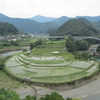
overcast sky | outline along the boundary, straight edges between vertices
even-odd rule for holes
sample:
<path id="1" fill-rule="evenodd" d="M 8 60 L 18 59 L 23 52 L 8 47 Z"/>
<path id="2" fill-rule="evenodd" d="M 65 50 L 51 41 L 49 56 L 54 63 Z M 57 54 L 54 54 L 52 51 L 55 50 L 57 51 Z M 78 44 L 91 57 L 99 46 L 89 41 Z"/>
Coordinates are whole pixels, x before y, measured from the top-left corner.
<path id="1" fill-rule="evenodd" d="M 96 16 L 100 15 L 100 0 L 0 0 L 0 13 L 4 14 L 10 17 L 27 18 L 33 17 L 33 16 L 37 15 L 41 15 L 49 17 L 57 17 L 66 16 L 70 17 L 81 16 Z"/>

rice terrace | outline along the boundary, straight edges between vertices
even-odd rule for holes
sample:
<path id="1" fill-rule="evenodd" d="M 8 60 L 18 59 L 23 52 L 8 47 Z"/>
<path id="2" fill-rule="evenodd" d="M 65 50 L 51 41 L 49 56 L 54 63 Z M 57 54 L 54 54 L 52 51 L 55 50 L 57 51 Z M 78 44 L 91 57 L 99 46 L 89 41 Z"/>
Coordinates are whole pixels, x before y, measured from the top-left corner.
<path id="1" fill-rule="evenodd" d="M 51 44 L 38 46 L 34 49 L 30 52 L 32 53 L 23 52 L 13 56 L 13 57 L 7 60 L 6 65 L 6 70 L 12 75 L 23 80 L 27 80 L 32 82 L 45 83 L 61 83 L 65 83 L 77 80 L 83 78 L 87 76 L 89 76 L 96 72 L 99 68 L 98 64 L 97 62 L 92 60 L 82 61 L 76 60 L 72 54 L 66 51 L 63 51 L 63 47 L 64 47 L 63 43 L 54 44 Z"/>

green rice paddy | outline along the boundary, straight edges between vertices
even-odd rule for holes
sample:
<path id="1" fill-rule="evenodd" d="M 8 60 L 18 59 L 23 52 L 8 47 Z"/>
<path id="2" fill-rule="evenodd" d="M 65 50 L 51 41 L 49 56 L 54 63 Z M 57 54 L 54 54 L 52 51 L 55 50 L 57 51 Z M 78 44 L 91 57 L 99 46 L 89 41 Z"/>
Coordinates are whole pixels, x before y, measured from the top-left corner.
<path id="1" fill-rule="evenodd" d="M 7 61 L 5 65 L 6 65 L 6 70 L 10 71 L 8 72 L 12 74 L 13 74 L 17 77 L 19 77 L 23 79 L 26 77 L 27 78 L 29 78 L 29 80 L 35 82 L 52 83 L 59 83 L 68 82 L 82 78 L 88 75 L 88 74 L 90 75 L 97 71 L 98 69 L 98 63 L 92 60 L 88 61 L 79 61 L 74 59 L 74 56 L 66 51 L 64 51 L 62 50 L 62 46 L 61 44 L 59 48 L 57 47 L 59 46 L 55 45 L 51 48 L 52 47 L 44 48 L 38 48 L 38 47 L 33 50 L 31 54 L 27 54 L 26 52 L 21 53 L 14 56 Z M 58 51 L 58 53 L 53 53 L 51 52 L 56 52 L 54 51 Z"/>

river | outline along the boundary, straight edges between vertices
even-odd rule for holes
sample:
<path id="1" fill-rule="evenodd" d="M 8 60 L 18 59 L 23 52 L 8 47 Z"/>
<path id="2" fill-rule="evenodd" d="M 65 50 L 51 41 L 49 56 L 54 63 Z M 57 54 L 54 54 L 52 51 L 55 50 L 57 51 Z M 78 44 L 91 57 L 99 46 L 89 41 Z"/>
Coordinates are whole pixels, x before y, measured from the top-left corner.
<path id="1" fill-rule="evenodd" d="M 14 51 L 11 51 L 0 54 L 0 58 L 1 57 L 12 55 L 22 52 L 22 50 L 18 50 Z"/>

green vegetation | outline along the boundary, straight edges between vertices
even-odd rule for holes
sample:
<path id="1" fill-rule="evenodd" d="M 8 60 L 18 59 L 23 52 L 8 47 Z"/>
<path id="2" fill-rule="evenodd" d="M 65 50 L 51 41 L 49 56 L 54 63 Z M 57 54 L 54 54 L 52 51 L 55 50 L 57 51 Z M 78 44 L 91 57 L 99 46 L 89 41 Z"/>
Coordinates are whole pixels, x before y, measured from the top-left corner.
<path id="1" fill-rule="evenodd" d="M 30 44 L 30 48 L 31 50 L 37 46 L 38 45 L 42 45 L 42 40 L 40 38 L 39 40 L 35 42 Z"/>
<path id="2" fill-rule="evenodd" d="M 86 60 L 90 60 L 88 59 L 94 58 L 92 55 L 87 52 L 84 52 L 81 54 L 77 52 L 73 52 L 74 56 L 75 54 L 75 59 Z"/>
<path id="3" fill-rule="evenodd" d="M 0 22 L 0 35 L 16 35 L 20 32 L 18 30 L 14 25 L 6 23 Z"/>
<path id="4" fill-rule="evenodd" d="M 8 56 L 6 57 L 0 58 L 0 70 L 3 70 L 4 69 L 4 65 L 5 61 L 11 57 L 12 56 Z"/>
<path id="5" fill-rule="evenodd" d="M 0 89 L 0 100 L 21 100 L 19 95 L 14 91 L 9 89 L 1 88 Z"/>
<path id="6" fill-rule="evenodd" d="M 12 56 L 8 56 L 6 57 L 0 58 L 0 86 L 7 88 L 16 88 L 20 86 L 21 84 L 21 82 L 14 80 L 10 77 L 9 78 L 8 72 L 6 72 L 4 68 L 4 64 L 7 59 L 11 57 Z"/>
<path id="7" fill-rule="evenodd" d="M 70 53 L 66 51 L 63 51 L 64 45 L 65 43 L 61 42 L 63 43 L 55 42 L 57 43 L 48 44 L 50 43 L 45 43 L 41 45 L 37 45 L 30 53 L 24 52 L 17 55 L 13 57 L 6 62 L 6 70 L 12 75 L 10 76 L 21 78 L 19 79 L 24 80 L 24 77 L 29 78 L 29 81 L 32 82 L 41 82 L 50 84 L 53 83 L 66 83 L 72 81 L 74 81 L 81 78 L 87 77 L 88 74 L 91 75 L 96 72 L 98 71 L 98 62 L 94 68 L 94 62 L 92 61 L 80 61 L 74 58 L 75 56 Z M 37 41 L 34 43 L 38 43 Z M 41 43 L 40 41 L 39 43 Z M 85 66 L 82 66 L 83 65 Z"/>
<path id="8" fill-rule="evenodd" d="M 0 85 L 1 87 L 10 88 L 14 88 L 12 89 L 17 88 L 23 85 L 22 84 L 20 81 L 18 81 L 11 77 L 9 75 L 6 71 L 5 73 L 5 70 L 0 70 Z"/>
<path id="9" fill-rule="evenodd" d="M 80 99 L 69 98 L 69 97 L 65 99 L 60 95 L 56 92 L 52 92 L 51 94 L 47 94 L 43 97 L 42 97 L 38 100 L 82 100 Z"/>
<path id="10" fill-rule="evenodd" d="M 73 41 L 75 40 L 70 37 L 68 37 L 67 36 L 65 45 L 68 52 L 73 52 L 81 50 L 82 51 L 83 50 L 87 50 L 89 48 L 90 44 L 87 42 L 83 40 L 79 41 Z"/>
<path id="11" fill-rule="evenodd" d="M 98 35 L 98 31 L 94 28 L 81 21 L 80 19 L 73 19 L 69 20 L 66 22 L 61 26 L 54 32 L 49 35 L 54 36 L 63 36 L 64 34 L 64 36 L 68 35 L 79 36 L 89 36 Z"/>
<path id="12" fill-rule="evenodd" d="M 28 95 L 23 99 L 21 99 L 19 95 L 13 90 L 10 89 L 0 88 L 0 100 L 37 100 L 37 99 L 36 96 L 32 96 L 32 97 L 29 95 Z M 38 100 L 65 100 L 62 96 L 56 92 L 52 92 L 49 96 L 49 94 L 47 94 L 43 97 L 40 97 Z M 68 98 L 66 100 L 82 100 L 80 99 L 76 99 Z"/>

